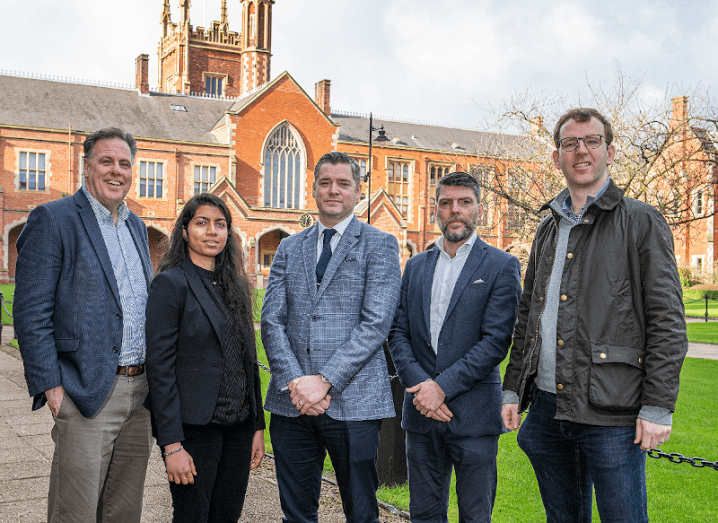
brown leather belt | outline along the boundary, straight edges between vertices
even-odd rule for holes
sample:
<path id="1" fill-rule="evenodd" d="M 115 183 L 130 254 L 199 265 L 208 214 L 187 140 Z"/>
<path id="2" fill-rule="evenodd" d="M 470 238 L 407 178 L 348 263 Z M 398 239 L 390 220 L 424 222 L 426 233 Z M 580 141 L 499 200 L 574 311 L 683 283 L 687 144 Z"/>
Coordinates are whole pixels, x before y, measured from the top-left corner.
<path id="1" fill-rule="evenodd" d="M 116 373 L 118 375 L 137 376 L 143 374 L 145 370 L 145 364 L 138 364 L 140 365 L 122 366 L 118 366 Z"/>

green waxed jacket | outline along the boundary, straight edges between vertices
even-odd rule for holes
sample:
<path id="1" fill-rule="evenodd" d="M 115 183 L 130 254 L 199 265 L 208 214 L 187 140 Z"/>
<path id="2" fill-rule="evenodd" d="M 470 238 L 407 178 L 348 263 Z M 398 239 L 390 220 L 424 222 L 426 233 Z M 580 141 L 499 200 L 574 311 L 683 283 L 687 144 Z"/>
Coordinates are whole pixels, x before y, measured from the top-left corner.
<path id="1" fill-rule="evenodd" d="M 557 419 L 593 425 L 614 426 L 634 425 L 638 413 L 643 406 L 662 407 L 674 412 L 679 386 L 679 374 L 688 346 L 681 289 L 673 248 L 673 237 L 665 220 L 657 210 L 647 204 L 624 197 L 623 191 L 611 181 L 604 194 L 588 207 L 578 223 L 570 232 L 559 300 L 556 355 Z M 556 249 L 558 216 L 552 208 L 552 215 L 541 221 L 534 239 L 525 278 L 509 363 L 505 372 L 503 389 L 518 393 L 521 412 L 528 408 L 537 371 L 541 341 L 539 326 Z"/>

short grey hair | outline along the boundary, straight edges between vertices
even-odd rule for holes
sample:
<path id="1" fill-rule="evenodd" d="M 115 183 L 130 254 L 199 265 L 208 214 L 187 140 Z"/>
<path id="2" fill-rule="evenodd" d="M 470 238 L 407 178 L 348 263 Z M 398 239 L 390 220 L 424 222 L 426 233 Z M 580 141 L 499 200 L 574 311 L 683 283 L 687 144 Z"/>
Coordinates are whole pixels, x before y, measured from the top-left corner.
<path id="1" fill-rule="evenodd" d="M 337 165 L 338 164 L 346 164 L 350 165 L 351 173 L 357 188 L 360 186 L 360 168 L 356 160 L 347 155 L 346 153 L 333 151 L 325 154 L 320 158 L 315 167 L 314 172 L 315 181 L 318 178 L 321 168 L 325 164 Z"/>
<path id="2" fill-rule="evenodd" d="M 129 147 L 132 161 L 134 160 L 137 150 L 137 145 L 135 140 L 131 134 L 123 132 L 122 130 L 116 127 L 110 127 L 95 131 L 86 138 L 83 144 L 84 156 L 88 162 L 91 160 L 92 155 L 95 146 L 98 141 L 108 139 L 119 139 L 124 141 Z"/>

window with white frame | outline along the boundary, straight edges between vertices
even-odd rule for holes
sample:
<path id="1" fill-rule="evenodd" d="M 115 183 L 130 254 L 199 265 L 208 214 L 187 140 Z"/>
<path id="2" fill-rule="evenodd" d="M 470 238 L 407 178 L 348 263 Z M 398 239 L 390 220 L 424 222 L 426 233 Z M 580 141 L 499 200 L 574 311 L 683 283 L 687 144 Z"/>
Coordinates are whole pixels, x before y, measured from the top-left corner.
<path id="1" fill-rule="evenodd" d="M 301 140 L 288 123 L 284 123 L 275 130 L 266 142 L 264 157 L 264 194 L 263 201 L 265 207 L 278 208 L 290 208 L 297 209 L 302 208 L 305 164 Z"/>
<path id="2" fill-rule="evenodd" d="M 194 195 L 198 194 L 209 191 L 209 190 L 216 182 L 217 166 L 198 165 L 194 165 Z"/>
<path id="3" fill-rule="evenodd" d="M 46 169 L 47 153 L 27 151 L 20 151 L 19 156 L 19 166 L 18 189 L 32 191 L 44 191 L 46 188 L 46 177 L 47 173 Z"/>
<path id="4" fill-rule="evenodd" d="M 162 162 L 142 160 L 139 163 L 139 197 L 144 198 L 163 198 L 164 166 Z"/>
<path id="5" fill-rule="evenodd" d="M 440 180 L 450 172 L 450 165 L 445 165 L 431 164 L 429 167 L 429 211 L 429 222 L 433 224 L 435 221 L 436 206 L 435 201 L 435 194 L 437 185 Z"/>
<path id="6" fill-rule="evenodd" d="M 481 203 L 483 206 L 484 212 L 479 221 L 479 226 L 491 226 L 490 217 L 492 209 L 490 207 L 490 191 L 485 188 L 490 186 L 493 177 L 495 177 L 495 168 L 491 166 L 481 165 L 472 165 L 470 169 L 470 174 L 476 178 L 481 188 Z"/>
<path id="7" fill-rule="evenodd" d="M 695 269 L 701 270 L 703 269 L 704 261 L 704 256 L 702 255 L 693 255 L 692 257 L 691 264 Z"/>
<path id="8" fill-rule="evenodd" d="M 705 194 L 701 189 L 694 191 L 693 206 L 694 216 L 702 216 L 705 212 L 705 202 L 704 200 Z"/>
<path id="9" fill-rule="evenodd" d="M 386 189 L 387 193 L 402 214 L 404 218 L 408 218 L 410 207 L 410 177 L 411 167 L 409 162 L 396 160 L 388 160 L 387 167 L 387 185 Z"/>

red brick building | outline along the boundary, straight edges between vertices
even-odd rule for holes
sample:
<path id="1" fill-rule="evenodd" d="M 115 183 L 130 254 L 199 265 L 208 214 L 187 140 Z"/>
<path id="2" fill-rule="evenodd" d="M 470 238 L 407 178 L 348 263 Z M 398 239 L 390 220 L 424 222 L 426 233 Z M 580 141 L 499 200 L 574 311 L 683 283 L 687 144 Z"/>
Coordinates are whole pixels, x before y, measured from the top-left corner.
<path id="1" fill-rule="evenodd" d="M 183 204 L 198 191 L 214 192 L 228 203 L 248 260 L 248 270 L 261 286 L 280 240 L 315 222 L 317 213 L 311 194 L 314 165 L 324 153 L 338 149 L 351 155 L 360 163 L 363 173 L 371 169 L 371 196 L 362 183 L 363 199 L 354 212 L 364 221 L 371 207 L 371 223 L 397 237 L 404 259 L 429 247 L 440 235 L 433 219 L 433 194 L 438 178 L 459 168 L 483 176 L 493 170 L 502 172 L 520 159 L 513 154 L 522 138 L 440 126 L 374 119 L 374 127 L 384 126 L 388 142 L 374 145 L 369 159 L 369 118 L 365 115 L 331 113 L 329 80 L 322 80 L 315 86 L 315 98 L 310 97 L 286 71 L 270 82 L 272 0 L 243 0 L 242 32 L 230 32 L 224 1 L 220 20 L 207 29 L 191 26 L 188 0 L 180 0 L 181 15 L 178 25 L 171 22 L 168 0 L 164 2 L 158 59 L 160 90 L 150 90 L 148 81 L 149 55 L 137 56 L 135 86 L 113 87 L 27 76 L 0 75 L 0 223 L 2 254 L 0 281 L 13 281 L 16 256 L 15 242 L 30 212 L 36 205 L 74 193 L 83 184 L 82 143 L 88 134 L 102 127 L 117 126 L 134 135 L 138 143 L 133 185 L 125 201 L 147 224 L 155 268 L 161 254 L 159 243 L 167 237 Z M 480 235 L 490 243 L 520 255 L 529 249 L 513 232 L 506 207 L 485 196 L 486 216 L 480 226 Z"/>

